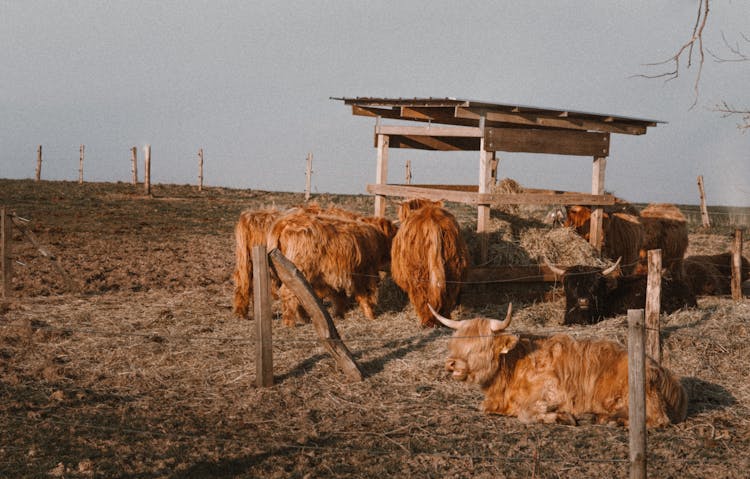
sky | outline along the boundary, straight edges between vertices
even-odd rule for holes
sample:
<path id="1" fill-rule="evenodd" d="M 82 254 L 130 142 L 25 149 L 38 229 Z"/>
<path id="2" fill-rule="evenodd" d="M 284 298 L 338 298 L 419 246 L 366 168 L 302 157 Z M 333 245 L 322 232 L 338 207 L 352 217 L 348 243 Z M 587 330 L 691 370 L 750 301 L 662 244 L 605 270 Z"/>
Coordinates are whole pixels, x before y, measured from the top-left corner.
<path id="1" fill-rule="evenodd" d="M 671 81 L 638 77 L 665 72 L 672 66 L 650 67 L 646 65 L 668 59 L 690 38 L 697 10 L 696 1 L 470 1 L 294 1 L 30 1 L 0 0 L 0 178 L 34 178 L 37 146 L 43 145 L 42 179 L 78 180 L 79 146 L 85 144 L 84 178 L 88 181 L 131 181 L 130 147 L 138 146 L 142 173 L 143 145 L 152 145 L 151 183 L 198 184 L 198 149 L 204 149 L 204 185 L 279 191 L 304 192 L 307 153 L 313 153 L 312 192 L 366 194 L 366 185 L 375 181 L 374 119 L 352 115 L 351 109 L 332 97 L 451 97 L 666 121 L 638 136 L 612 134 L 604 189 L 632 202 L 699 203 L 696 176 L 703 175 L 708 204 L 750 206 L 750 135 L 736 128 L 740 118 L 725 118 L 713 110 L 721 101 L 749 110 L 750 62 L 719 63 L 707 56 L 695 97 L 696 63 Z M 500 153 L 499 178 L 510 177 L 527 187 L 586 192 L 591 190 L 592 158 Z M 477 184 L 479 154 L 390 150 L 388 182 L 404 183 L 404 163 L 410 159 L 414 183 Z M 703 46 L 724 58 L 732 57 L 723 39 L 750 54 L 750 6 L 749 1 L 713 1 Z"/>

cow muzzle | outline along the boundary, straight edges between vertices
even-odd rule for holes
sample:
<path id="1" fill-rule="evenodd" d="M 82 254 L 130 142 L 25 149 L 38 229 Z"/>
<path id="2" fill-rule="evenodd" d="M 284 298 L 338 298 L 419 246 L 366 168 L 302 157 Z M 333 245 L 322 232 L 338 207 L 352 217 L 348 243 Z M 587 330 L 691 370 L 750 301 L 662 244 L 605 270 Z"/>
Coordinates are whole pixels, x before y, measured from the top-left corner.
<path id="1" fill-rule="evenodd" d="M 452 379 L 461 381 L 466 380 L 468 374 L 466 362 L 460 359 L 450 358 L 445 361 L 445 369 L 452 374 Z"/>
<path id="2" fill-rule="evenodd" d="M 584 311 L 589 309 L 590 303 L 588 298 L 580 298 L 577 300 L 577 304 L 579 309 Z"/>

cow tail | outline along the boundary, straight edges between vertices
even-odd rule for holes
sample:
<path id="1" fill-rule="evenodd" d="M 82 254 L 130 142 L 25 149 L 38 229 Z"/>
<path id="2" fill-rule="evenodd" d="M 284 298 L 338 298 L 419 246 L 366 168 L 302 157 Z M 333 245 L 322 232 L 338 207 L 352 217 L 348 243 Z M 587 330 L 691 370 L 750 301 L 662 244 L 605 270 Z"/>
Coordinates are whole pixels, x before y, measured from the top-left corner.
<path id="1" fill-rule="evenodd" d="M 673 423 L 677 423 L 682 421 L 687 417 L 688 399 L 687 392 L 679 380 L 669 371 L 654 364 L 653 374 L 653 387 L 658 390 L 664 401 L 669 419 Z"/>
<path id="2" fill-rule="evenodd" d="M 440 312 L 444 305 L 444 292 L 446 288 L 445 262 L 443 256 L 443 241 L 441 228 L 437 227 L 432 227 L 429 232 L 430 237 L 427 243 L 429 245 L 426 252 L 429 271 L 428 297 L 431 304 L 436 310 Z"/>
<path id="3" fill-rule="evenodd" d="M 250 256 L 249 231 L 240 218 L 235 228 L 236 256 L 236 268 L 233 275 L 235 286 L 233 302 L 233 310 L 235 314 L 240 317 L 247 317 L 248 315 L 251 296 L 252 284 L 252 261 Z"/>

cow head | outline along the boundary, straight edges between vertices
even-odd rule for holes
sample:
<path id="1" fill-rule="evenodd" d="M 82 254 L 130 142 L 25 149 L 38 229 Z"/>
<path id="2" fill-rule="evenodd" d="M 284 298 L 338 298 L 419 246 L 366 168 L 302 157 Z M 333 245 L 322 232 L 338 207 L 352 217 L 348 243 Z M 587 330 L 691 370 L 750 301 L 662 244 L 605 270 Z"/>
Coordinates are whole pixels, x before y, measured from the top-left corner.
<path id="1" fill-rule="evenodd" d="M 504 321 L 488 318 L 476 318 L 469 320 L 457 321 L 446 318 L 437 313 L 431 305 L 428 306 L 433 315 L 439 322 L 455 331 L 448 345 L 449 356 L 445 363 L 445 369 L 450 372 L 453 379 L 483 385 L 487 384 L 496 376 L 500 363 L 500 356 L 507 353 L 515 347 L 519 340 L 518 336 L 502 333 L 511 323 L 512 304 L 510 304 Z"/>
<path id="2" fill-rule="evenodd" d="M 604 302 L 609 288 L 607 277 L 616 271 L 620 263 L 620 259 L 613 265 L 605 269 L 599 267 L 579 265 L 564 269 L 552 265 L 547 258 L 543 258 L 546 264 L 552 272 L 561 277 L 566 298 L 564 319 L 563 324 L 592 324 L 598 322 L 603 315 Z"/>
<path id="3" fill-rule="evenodd" d="M 409 200 L 400 203 L 398 210 L 398 218 L 401 223 L 411 214 L 411 212 L 427 206 L 434 207 L 443 208 L 443 201 L 434 201 L 426 199 L 420 198 L 417 198 Z"/>

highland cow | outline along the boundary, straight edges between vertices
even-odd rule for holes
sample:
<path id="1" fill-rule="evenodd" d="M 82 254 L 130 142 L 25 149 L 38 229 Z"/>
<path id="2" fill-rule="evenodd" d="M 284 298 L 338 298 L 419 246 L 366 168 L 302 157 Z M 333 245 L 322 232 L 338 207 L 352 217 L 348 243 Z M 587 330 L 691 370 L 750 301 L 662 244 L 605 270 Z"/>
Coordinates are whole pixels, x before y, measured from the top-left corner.
<path id="1" fill-rule="evenodd" d="M 443 315 L 450 315 L 457 302 L 462 282 L 465 278 L 468 263 L 468 249 L 461 235 L 459 226 L 454 216 L 442 207 L 442 203 L 421 199 L 414 199 L 401 204 L 398 215 L 401 223 L 398 232 L 394 237 L 391 252 L 391 274 L 395 283 L 406 292 L 420 320 L 421 326 L 437 326 L 429 310 L 429 304 L 434 305 Z"/>
<path id="2" fill-rule="evenodd" d="M 513 335 L 504 333 L 511 320 L 510 306 L 505 320 L 478 318 L 461 321 L 454 321 L 441 316 L 431 308 L 436 319 L 456 331 L 448 344 L 449 356 L 444 366 L 454 379 L 479 385 L 485 394 L 481 409 L 486 413 L 514 416 L 524 423 L 558 423 L 577 425 L 581 419 L 593 416 L 596 422 L 603 424 L 613 423 L 627 426 L 629 422 L 628 354 L 625 348 L 612 341 L 576 339 L 562 333 L 551 337 Z M 661 427 L 684 420 L 687 414 L 688 397 L 679 380 L 668 370 L 648 357 L 645 374 L 646 390 L 646 427 Z"/>
<path id="3" fill-rule="evenodd" d="M 722 295 L 731 293 L 732 263 L 732 253 L 723 253 L 715 255 L 697 255 L 689 256 L 684 259 L 684 265 L 685 279 L 696 295 Z M 742 283 L 750 277 L 750 262 L 742 256 L 740 270 Z"/>

